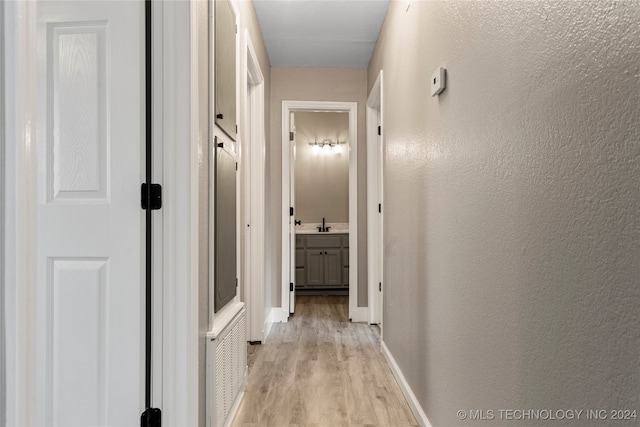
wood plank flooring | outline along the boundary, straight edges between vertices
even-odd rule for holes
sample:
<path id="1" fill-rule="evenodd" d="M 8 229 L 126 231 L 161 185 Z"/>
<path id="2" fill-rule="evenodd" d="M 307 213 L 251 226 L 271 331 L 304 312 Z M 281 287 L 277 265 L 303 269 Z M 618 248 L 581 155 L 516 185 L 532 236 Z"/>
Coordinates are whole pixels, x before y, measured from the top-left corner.
<path id="1" fill-rule="evenodd" d="M 360 323 L 353 323 L 348 320 L 348 296 L 301 296 L 296 299 L 296 313 L 288 322 L 274 325 L 266 344 L 249 346 L 249 373 L 246 391 L 234 423 L 233 427 L 293 427 L 386 426 L 391 427 L 418 426 L 380 350 L 378 327 Z"/>

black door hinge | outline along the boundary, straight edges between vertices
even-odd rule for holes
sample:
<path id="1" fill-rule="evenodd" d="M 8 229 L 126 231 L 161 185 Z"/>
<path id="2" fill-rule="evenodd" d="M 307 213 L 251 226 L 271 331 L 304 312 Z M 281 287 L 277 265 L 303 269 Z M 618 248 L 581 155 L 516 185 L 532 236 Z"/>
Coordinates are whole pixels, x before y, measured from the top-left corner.
<path id="1" fill-rule="evenodd" d="M 378 126 L 378 135 L 381 135 L 381 126 Z"/>
<path id="2" fill-rule="evenodd" d="M 293 141 L 294 139 L 294 132 L 290 132 L 289 134 L 290 138 L 290 141 Z"/>
<path id="3" fill-rule="evenodd" d="M 382 211 L 381 203 L 379 203 L 378 208 L 380 214 Z"/>
<path id="4" fill-rule="evenodd" d="M 292 207 L 290 207 L 290 216 L 294 216 L 294 208 Z"/>
<path id="5" fill-rule="evenodd" d="M 382 285 L 380 281 L 379 283 L 379 290 L 381 293 L 382 289 Z"/>
<path id="6" fill-rule="evenodd" d="M 142 413 L 141 420 L 141 427 L 161 427 L 161 410 L 157 408 L 148 408 Z"/>
<path id="7" fill-rule="evenodd" d="M 294 288 L 294 283 L 290 283 L 290 292 L 293 292 Z"/>
<path id="8" fill-rule="evenodd" d="M 238 164 L 236 161 L 235 165 L 235 169 L 237 172 L 238 168 Z"/>
<path id="9" fill-rule="evenodd" d="M 222 143 L 217 143 L 217 147 L 222 148 L 224 147 L 224 144 Z"/>
<path id="10" fill-rule="evenodd" d="M 156 210 L 161 209 L 162 205 L 162 188 L 160 184 L 150 184 L 143 183 L 141 187 L 141 206 L 143 210 Z"/>

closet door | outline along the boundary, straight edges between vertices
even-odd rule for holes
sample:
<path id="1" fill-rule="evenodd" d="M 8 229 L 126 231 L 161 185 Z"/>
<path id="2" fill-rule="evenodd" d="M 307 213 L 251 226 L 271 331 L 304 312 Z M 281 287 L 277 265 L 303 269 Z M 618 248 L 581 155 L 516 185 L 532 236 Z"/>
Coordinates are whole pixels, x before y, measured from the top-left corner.
<path id="1" fill-rule="evenodd" d="M 237 244 L 236 239 L 236 160 L 232 153 L 226 150 L 226 146 L 216 137 L 215 166 L 215 215 L 215 225 L 214 229 L 215 237 L 215 272 L 214 295 L 214 311 L 217 312 L 236 296 L 237 286 L 236 264 L 237 260 L 236 248 Z"/>
<path id="2" fill-rule="evenodd" d="M 236 55 L 237 31 L 235 14 L 229 0 L 214 0 L 215 36 L 215 67 L 214 71 L 215 85 L 215 122 L 228 136 L 235 140 L 237 131 L 236 108 Z"/>
<path id="3" fill-rule="evenodd" d="M 38 1 L 32 3 L 37 10 L 37 104 L 38 146 L 32 149 L 37 158 L 38 196 L 34 207 L 37 220 L 35 234 L 37 265 L 36 288 L 33 296 L 33 329 L 24 332 L 34 337 L 32 355 L 36 368 L 32 373 L 36 386 L 33 390 L 37 404 L 31 410 L 32 424 L 54 426 L 138 426 L 144 406 L 144 239 L 144 213 L 140 206 L 140 187 L 143 177 L 144 111 L 144 3 L 131 1 Z"/>

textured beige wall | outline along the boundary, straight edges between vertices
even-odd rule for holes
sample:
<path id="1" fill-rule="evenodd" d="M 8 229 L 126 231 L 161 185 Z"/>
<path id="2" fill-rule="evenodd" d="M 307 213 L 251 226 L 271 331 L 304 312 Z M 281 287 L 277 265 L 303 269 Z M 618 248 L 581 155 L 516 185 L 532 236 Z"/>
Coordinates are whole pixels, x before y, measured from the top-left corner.
<path id="1" fill-rule="evenodd" d="M 303 223 L 321 223 L 324 216 L 327 222 L 349 223 L 349 156 L 348 151 L 349 129 L 349 113 L 311 112 L 299 112 L 295 114 L 296 138 L 295 185 L 295 218 Z M 315 150 L 308 142 L 321 142 L 326 139 L 345 143 L 341 150 L 333 149 L 329 151 Z"/>
<path id="2" fill-rule="evenodd" d="M 282 100 L 330 101 L 357 102 L 358 114 L 358 230 L 358 306 L 367 306 L 366 201 L 366 136 L 365 127 L 367 88 L 367 69 L 282 67 L 273 67 L 271 71 L 271 121 L 270 158 L 270 229 L 272 236 L 270 248 L 272 258 L 270 262 L 272 270 L 272 299 L 274 306 L 280 306 L 281 296 L 281 270 L 282 256 L 281 242 L 282 176 L 281 171 Z"/>
<path id="3" fill-rule="evenodd" d="M 483 422 L 457 419 L 456 410 L 473 408 L 495 411 L 496 420 L 485 425 L 525 426 L 591 425 L 584 420 L 568 422 L 500 420 L 498 409 L 638 409 L 640 390 L 640 261 L 640 2 L 529 2 L 392 1 L 369 71 L 369 87 L 373 84 L 380 68 L 384 69 L 384 124 L 385 134 L 384 339 L 433 426 L 479 425 Z M 429 97 L 429 77 L 439 65 L 447 68 L 447 89 L 437 98 Z M 603 419 L 593 425 L 620 425 Z"/>

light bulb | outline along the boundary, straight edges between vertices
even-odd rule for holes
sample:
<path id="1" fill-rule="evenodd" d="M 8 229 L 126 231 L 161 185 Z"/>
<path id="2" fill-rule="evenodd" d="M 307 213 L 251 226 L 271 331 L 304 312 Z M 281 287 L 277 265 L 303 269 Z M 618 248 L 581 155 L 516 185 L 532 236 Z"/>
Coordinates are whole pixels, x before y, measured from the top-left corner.
<path id="1" fill-rule="evenodd" d="M 323 151 L 327 152 L 331 150 L 331 145 L 329 144 L 324 144 L 322 148 L 323 150 Z"/>
<path id="2" fill-rule="evenodd" d="M 341 144 L 337 144 L 335 147 L 335 151 L 338 153 L 342 152 L 342 146 Z"/>
<path id="3" fill-rule="evenodd" d="M 313 144 L 312 147 L 312 152 L 317 154 L 320 150 L 320 146 L 317 144 Z"/>

